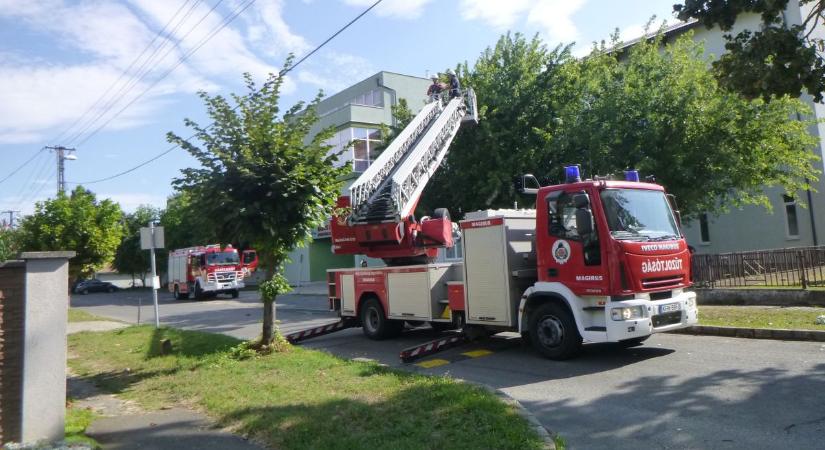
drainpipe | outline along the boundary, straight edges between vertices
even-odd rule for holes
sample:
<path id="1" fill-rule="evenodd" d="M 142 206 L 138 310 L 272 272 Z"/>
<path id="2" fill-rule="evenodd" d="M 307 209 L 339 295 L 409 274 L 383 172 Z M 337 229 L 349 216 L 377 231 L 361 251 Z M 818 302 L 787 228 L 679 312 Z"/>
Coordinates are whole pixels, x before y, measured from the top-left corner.
<path id="1" fill-rule="evenodd" d="M 808 205 L 811 226 L 812 234 L 813 245 L 818 247 L 818 239 L 816 227 L 815 218 L 814 207 L 812 197 L 812 193 L 810 188 L 806 189 L 806 194 Z M 801 122 L 802 120 L 801 116 L 799 112 L 796 112 L 797 120 Z M 805 180 L 806 184 L 810 184 L 810 180 L 806 176 Z"/>

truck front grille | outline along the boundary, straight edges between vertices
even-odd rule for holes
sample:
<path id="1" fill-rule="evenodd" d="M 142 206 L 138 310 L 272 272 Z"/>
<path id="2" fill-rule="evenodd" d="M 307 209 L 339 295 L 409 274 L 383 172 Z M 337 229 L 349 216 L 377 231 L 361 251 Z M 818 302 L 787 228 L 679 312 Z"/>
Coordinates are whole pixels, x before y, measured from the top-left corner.
<path id="1" fill-rule="evenodd" d="M 675 276 L 656 278 L 647 278 L 642 280 L 642 284 L 643 288 L 647 289 L 662 288 L 674 287 L 683 284 L 684 280 L 684 275 Z"/>
<path id="2" fill-rule="evenodd" d="M 210 282 L 211 281 L 221 282 L 222 283 L 236 281 L 236 276 L 235 272 L 219 272 L 217 273 L 209 274 L 208 278 Z"/>
<path id="3" fill-rule="evenodd" d="M 655 328 L 661 327 L 669 325 L 677 324 L 681 322 L 681 311 L 675 311 L 666 313 L 652 316 L 651 318 L 654 329 Z"/>

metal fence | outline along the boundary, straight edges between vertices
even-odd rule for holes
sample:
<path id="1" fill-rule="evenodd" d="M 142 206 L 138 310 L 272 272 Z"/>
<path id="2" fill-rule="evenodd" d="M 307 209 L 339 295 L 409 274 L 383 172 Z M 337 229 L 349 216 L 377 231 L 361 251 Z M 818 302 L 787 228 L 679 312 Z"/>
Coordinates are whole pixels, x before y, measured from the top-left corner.
<path id="1" fill-rule="evenodd" d="M 798 287 L 804 289 L 814 286 L 825 286 L 825 246 L 819 246 L 720 254 L 693 255 L 692 262 L 693 281 L 696 287 L 713 288 L 742 287 Z"/>

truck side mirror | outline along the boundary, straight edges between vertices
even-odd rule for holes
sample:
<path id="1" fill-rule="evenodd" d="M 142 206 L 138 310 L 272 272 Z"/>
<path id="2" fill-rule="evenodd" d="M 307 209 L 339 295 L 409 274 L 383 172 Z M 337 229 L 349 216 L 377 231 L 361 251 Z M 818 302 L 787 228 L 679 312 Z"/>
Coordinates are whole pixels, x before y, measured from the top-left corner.
<path id="1" fill-rule="evenodd" d="M 590 235 L 593 231 L 592 216 L 591 211 L 587 208 L 577 208 L 575 212 L 576 228 L 577 232 L 580 237 L 585 237 Z"/>
<path id="2" fill-rule="evenodd" d="M 522 194 L 531 195 L 536 195 L 541 187 L 541 185 L 535 176 L 531 174 L 524 174 L 514 178 L 514 187 L 516 191 Z"/>

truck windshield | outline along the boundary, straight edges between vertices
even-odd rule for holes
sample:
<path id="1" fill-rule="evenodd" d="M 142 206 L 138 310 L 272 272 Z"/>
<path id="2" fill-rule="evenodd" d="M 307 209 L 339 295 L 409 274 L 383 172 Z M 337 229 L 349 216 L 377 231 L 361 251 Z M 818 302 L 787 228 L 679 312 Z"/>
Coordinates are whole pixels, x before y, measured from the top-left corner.
<path id="1" fill-rule="evenodd" d="M 675 239 L 681 236 L 670 206 L 663 192 L 659 191 L 638 189 L 605 189 L 600 194 L 611 234 L 614 238 L 622 240 L 658 240 Z"/>
<path id="2" fill-rule="evenodd" d="M 218 252 L 214 253 L 207 253 L 207 264 L 212 265 L 231 265 L 238 264 L 239 260 L 238 253 L 234 252 Z"/>

